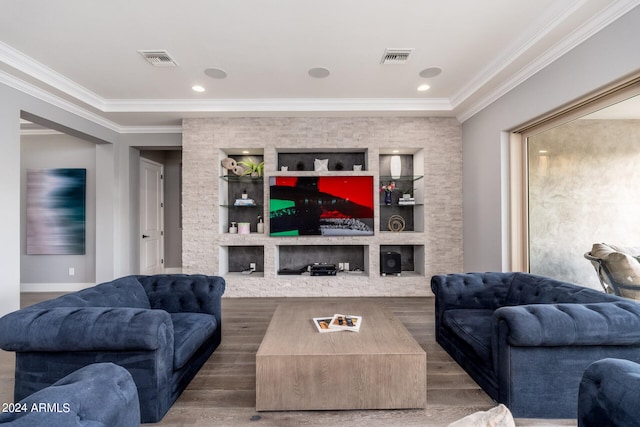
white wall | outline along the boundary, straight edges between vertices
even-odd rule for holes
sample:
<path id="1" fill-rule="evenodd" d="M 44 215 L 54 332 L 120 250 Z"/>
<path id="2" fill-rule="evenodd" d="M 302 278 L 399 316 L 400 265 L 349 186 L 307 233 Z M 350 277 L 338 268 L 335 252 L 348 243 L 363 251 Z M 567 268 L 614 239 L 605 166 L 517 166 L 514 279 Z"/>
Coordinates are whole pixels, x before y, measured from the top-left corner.
<path id="1" fill-rule="evenodd" d="M 505 271 L 509 263 L 507 256 L 508 241 L 507 190 L 509 185 L 505 173 L 507 166 L 505 132 L 632 73 L 640 70 L 640 59 L 637 42 L 640 38 L 640 6 L 636 8 L 571 51 L 463 123 L 462 129 L 463 149 L 464 233 L 464 271 Z"/>

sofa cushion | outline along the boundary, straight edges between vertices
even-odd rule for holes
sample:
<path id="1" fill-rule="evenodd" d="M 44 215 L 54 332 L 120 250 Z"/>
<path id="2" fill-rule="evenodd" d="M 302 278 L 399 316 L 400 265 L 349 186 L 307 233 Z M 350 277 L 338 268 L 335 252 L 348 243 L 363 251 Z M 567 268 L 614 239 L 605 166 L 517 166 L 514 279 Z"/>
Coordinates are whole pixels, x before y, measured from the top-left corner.
<path id="1" fill-rule="evenodd" d="M 37 304 L 31 307 L 40 309 L 44 308 L 65 307 L 113 307 L 150 309 L 150 303 L 144 288 L 136 278 L 131 276 L 127 276 L 89 288 L 76 292 L 64 295 L 60 297 Z"/>
<path id="2" fill-rule="evenodd" d="M 524 273 L 516 273 L 513 278 L 506 300 L 505 305 L 512 306 L 534 304 L 583 303 L 591 303 L 620 301 L 620 298 L 613 295 L 608 295 L 601 291 L 542 276 Z"/>
<path id="3" fill-rule="evenodd" d="M 491 365 L 491 349 L 492 321 L 494 310 L 488 309 L 454 309 L 445 311 L 443 319 L 444 326 L 452 330 L 455 335 L 470 346 L 476 353 L 480 359 Z"/>
<path id="4" fill-rule="evenodd" d="M 174 329 L 174 369 L 179 369 L 186 365 L 189 360 L 206 340 L 211 337 L 214 332 L 217 328 L 217 322 L 215 316 L 201 313 L 171 313 Z"/>

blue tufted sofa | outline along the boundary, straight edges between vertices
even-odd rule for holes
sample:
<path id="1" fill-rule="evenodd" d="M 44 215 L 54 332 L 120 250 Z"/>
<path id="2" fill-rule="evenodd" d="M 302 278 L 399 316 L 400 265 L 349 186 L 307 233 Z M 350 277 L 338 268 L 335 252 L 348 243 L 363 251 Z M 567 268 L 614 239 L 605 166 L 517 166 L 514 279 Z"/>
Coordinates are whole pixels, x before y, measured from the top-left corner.
<path id="1" fill-rule="evenodd" d="M 435 297 L 435 316 L 436 340 L 451 356 L 482 388 L 491 398 L 506 405 L 516 417 L 549 418 L 576 418 L 579 384 L 584 370 L 594 361 L 608 357 L 613 357 L 640 362 L 640 304 L 614 295 L 545 277 L 524 273 L 469 273 L 432 276 L 431 287 Z"/>
<path id="2" fill-rule="evenodd" d="M 23 399 L 15 405 L 3 407 L 3 412 L 0 416 L 0 425 L 15 427 L 87 426 L 98 427 L 136 427 L 140 425 L 140 410 L 137 389 L 131 376 L 126 369 L 111 363 L 96 363 L 79 369 L 59 380 L 53 384 Z"/>
<path id="3" fill-rule="evenodd" d="M 221 342 L 221 297 L 225 289 L 224 278 L 200 275 L 165 275 L 139 276 L 124 277 L 13 312 L 0 319 L 0 348 L 16 352 L 14 399 L 19 400 L 51 384 L 80 367 L 99 362 L 112 362 L 126 368 L 131 374 L 137 386 L 140 402 L 141 421 L 145 423 L 160 420 Z"/>
<path id="4" fill-rule="evenodd" d="M 640 386 L 640 364 L 631 361 L 611 358 L 607 358 L 595 362 L 588 367 L 583 376 L 580 384 L 578 402 L 578 427 L 613 427 L 617 426 L 634 427 L 640 427 L 640 400 L 639 396 Z"/>

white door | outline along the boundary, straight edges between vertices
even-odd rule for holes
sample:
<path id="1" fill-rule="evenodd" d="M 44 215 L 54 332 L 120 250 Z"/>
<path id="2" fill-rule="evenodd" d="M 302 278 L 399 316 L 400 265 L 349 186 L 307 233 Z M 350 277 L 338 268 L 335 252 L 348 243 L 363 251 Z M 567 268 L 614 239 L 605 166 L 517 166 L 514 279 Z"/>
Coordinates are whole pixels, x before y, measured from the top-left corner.
<path id="1" fill-rule="evenodd" d="M 140 158 L 140 268 L 140 274 L 153 274 L 162 273 L 164 268 L 164 242 L 163 213 L 164 203 L 163 180 L 163 165 L 146 159 Z"/>

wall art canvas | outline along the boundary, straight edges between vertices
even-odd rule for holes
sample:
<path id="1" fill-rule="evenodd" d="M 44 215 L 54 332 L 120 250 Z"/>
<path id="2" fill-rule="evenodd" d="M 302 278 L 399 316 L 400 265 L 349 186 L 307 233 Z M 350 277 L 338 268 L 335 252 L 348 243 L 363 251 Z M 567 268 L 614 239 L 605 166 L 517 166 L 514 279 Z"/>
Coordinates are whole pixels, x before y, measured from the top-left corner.
<path id="1" fill-rule="evenodd" d="M 26 211 L 27 220 L 26 229 L 27 254 L 34 255 L 72 255 L 85 254 L 86 220 L 86 169 L 63 168 L 57 169 L 27 170 Z"/>
<path id="2" fill-rule="evenodd" d="M 374 234 L 374 215 L 373 176 L 324 176 L 320 177 L 304 176 L 297 177 L 281 176 L 279 177 L 270 177 L 270 235 L 275 236 L 289 236 L 318 235 L 327 236 L 346 235 L 350 236 Z"/>

